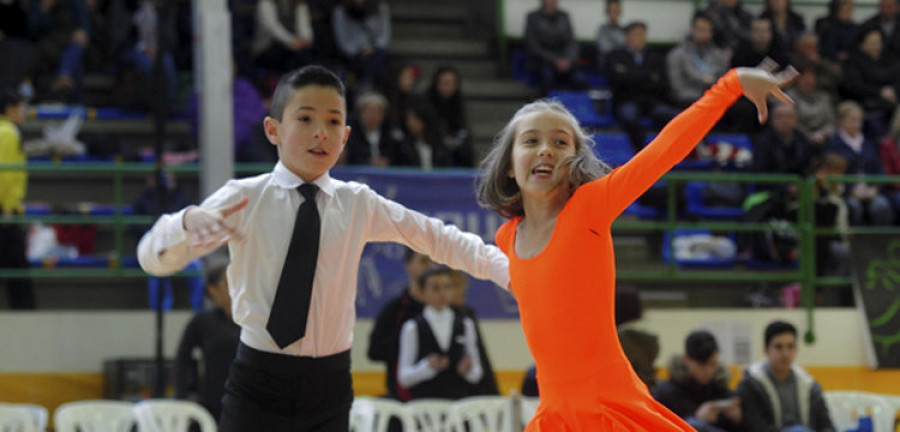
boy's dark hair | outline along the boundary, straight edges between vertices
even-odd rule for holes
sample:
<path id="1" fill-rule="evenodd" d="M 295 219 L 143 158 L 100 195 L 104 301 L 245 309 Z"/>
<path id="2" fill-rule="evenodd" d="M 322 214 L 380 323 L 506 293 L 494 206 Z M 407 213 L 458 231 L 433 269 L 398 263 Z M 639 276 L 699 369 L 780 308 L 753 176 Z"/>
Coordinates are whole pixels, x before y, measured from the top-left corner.
<path id="1" fill-rule="evenodd" d="M 421 254 L 409 247 L 405 247 L 404 258 L 404 263 L 408 263 L 412 261 L 415 257 L 415 256 Z"/>
<path id="2" fill-rule="evenodd" d="M 427 286 L 426 283 L 429 278 L 440 275 L 447 275 L 452 277 L 453 271 L 451 268 L 445 265 L 437 265 L 431 267 L 424 271 L 422 275 L 420 275 L 419 280 L 420 287 L 423 289 Z"/>
<path id="3" fill-rule="evenodd" d="M 710 332 L 703 330 L 698 330 L 689 334 L 685 341 L 685 354 L 691 359 L 701 363 L 706 363 L 714 354 L 718 352 L 718 346 L 716 340 Z"/>
<path id="4" fill-rule="evenodd" d="M 714 22 L 711 17 L 710 15 L 703 11 L 698 11 L 693 14 L 691 21 L 691 26 L 693 27 L 697 20 L 702 19 L 710 23 L 710 24 L 714 24 Z"/>
<path id="5" fill-rule="evenodd" d="M 339 77 L 332 71 L 324 67 L 317 65 L 310 65 L 287 73 L 280 80 L 273 94 L 269 116 L 281 122 L 283 114 L 285 108 L 295 91 L 307 86 L 314 85 L 334 88 L 342 97 L 345 96 L 345 88 Z"/>
<path id="6" fill-rule="evenodd" d="M 634 21 L 630 23 L 624 28 L 624 33 L 627 34 L 631 32 L 631 31 L 635 29 L 640 28 L 646 31 L 647 30 L 647 26 L 645 22 L 643 21 Z"/>
<path id="7" fill-rule="evenodd" d="M 8 107 L 18 105 L 25 101 L 24 97 L 18 90 L 9 88 L 0 89 L 0 114 L 2 114 L 6 111 Z"/>
<path id="8" fill-rule="evenodd" d="M 768 347 L 772 339 L 779 335 L 786 333 L 791 333 L 796 339 L 797 331 L 795 326 L 787 322 L 778 320 L 771 323 L 767 326 L 764 333 L 765 347 Z"/>
<path id="9" fill-rule="evenodd" d="M 207 265 L 205 272 L 206 285 L 217 285 L 226 275 L 227 263 L 220 263 L 222 264 Z"/>

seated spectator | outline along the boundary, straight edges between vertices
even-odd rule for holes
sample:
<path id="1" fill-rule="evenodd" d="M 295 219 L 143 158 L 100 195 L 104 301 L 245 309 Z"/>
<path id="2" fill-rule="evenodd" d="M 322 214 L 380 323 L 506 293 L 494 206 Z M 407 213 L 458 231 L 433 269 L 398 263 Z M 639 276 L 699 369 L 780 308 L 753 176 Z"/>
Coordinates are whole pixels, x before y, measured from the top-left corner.
<path id="1" fill-rule="evenodd" d="M 794 86 L 787 90 L 787 94 L 794 100 L 794 107 L 797 114 L 797 127 L 806 137 L 817 153 L 823 149 L 826 141 L 834 132 L 835 120 L 834 106 L 830 95 L 817 87 L 818 76 L 816 67 L 808 67 L 801 70 L 798 78 Z"/>
<path id="2" fill-rule="evenodd" d="M 621 49 L 626 47 L 625 28 L 620 24 L 621 10 L 622 6 L 620 0 L 607 0 L 605 11 L 608 21 L 599 27 L 596 41 L 598 53 L 597 64 L 600 69 L 603 70 L 605 60 L 610 53 L 616 50 Z"/>
<path id="3" fill-rule="evenodd" d="M 386 120 L 386 112 L 388 104 L 387 99 L 379 93 L 369 92 L 357 98 L 355 115 L 350 121 L 351 133 L 343 153 L 346 163 L 352 165 L 367 165 L 385 167 L 390 164 L 389 157 L 395 149 L 397 142 L 392 138 L 391 126 Z"/>
<path id="4" fill-rule="evenodd" d="M 389 75 L 390 80 L 387 87 L 388 105 L 389 112 L 388 121 L 394 129 L 392 132 L 394 140 L 399 141 L 404 140 L 406 133 L 406 114 L 409 108 L 414 104 L 417 97 L 415 93 L 421 76 L 421 71 L 417 64 L 410 62 L 403 62 L 397 66 L 393 72 Z"/>
<path id="5" fill-rule="evenodd" d="M 31 75 L 35 80 L 36 93 L 39 99 L 69 102 L 79 102 L 84 71 L 84 52 L 89 43 L 90 25 L 90 16 L 86 0 L 32 0 L 27 16 L 30 38 L 36 41 L 38 53 L 34 63 Z"/>
<path id="6" fill-rule="evenodd" d="M 125 2 L 126 8 L 126 17 L 131 26 L 123 32 L 129 37 L 117 49 L 117 58 L 121 64 L 120 73 L 127 76 L 129 70 L 134 72 L 138 75 L 130 84 L 135 87 L 135 92 L 140 95 L 134 98 L 119 97 L 121 103 L 127 104 L 131 108 L 148 108 L 156 96 L 152 85 L 149 86 L 145 83 L 152 83 L 153 70 L 157 55 L 162 55 L 161 60 L 164 78 L 165 98 L 170 104 L 174 104 L 177 94 L 177 71 L 170 45 L 164 50 L 159 46 L 157 32 L 161 31 L 168 36 L 174 34 L 174 30 L 167 25 L 161 27 L 155 0 L 129 0 Z"/>
<path id="7" fill-rule="evenodd" d="M 407 110 L 406 121 L 406 128 L 408 132 L 403 140 L 396 146 L 389 159 L 392 166 L 415 166 L 427 171 L 440 167 L 449 167 L 452 161 L 451 155 L 441 139 L 437 116 L 433 107 L 426 102 L 418 102 Z"/>
<path id="8" fill-rule="evenodd" d="M 538 387 L 536 368 L 535 366 L 531 366 L 526 370 L 521 387 L 521 395 L 528 397 L 539 397 L 539 385 Z"/>
<path id="9" fill-rule="evenodd" d="M 858 47 L 844 64 L 844 76 L 841 87 L 845 97 L 859 102 L 865 111 L 865 128 L 869 136 L 876 140 L 882 138 L 887 131 L 887 124 L 896 108 L 900 91 L 900 64 L 888 57 L 883 55 L 883 43 L 881 33 L 878 29 L 872 29 L 865 33 L 861 33 Z"/>
<path id="10" fill-rule="evenodd" d="M 262 124 L 267 112 L 261 96 L 253 85 L 246 79 L 237 75 L 236 65 L 232 61 L 233 83 L 232 88 L 234 156 L 234 161 L 240 163 L 263 162 L 276 162 L 276 149 L 265 140 Z M 195 140 L 199 143 L 199 120 L 200 110 L 198 93 L 193 93 L 189 102 L 187 110 Z"/>
<path id="11" fill-rule="evenodd" d="M 618 287 L 615 293 L 615 315 L 616 325 L 621 346 L 633 369 L 640 379 L 652 390 L 656 383 L 656 371 L 654 363 L 659 354 L 659 341 L 657 336 L 640 328 L 639 322 L 643 314 L 643 305 L 637 290 L 629 287 Z"/>
<path id="12" fill-rule="evenodd" d="M 805 177 L 809 166 L 813 158 L 817 156 L 806 138 L 797 127 L 797 114 L 793 105 L 782 103 L 778 103 L 771 109 L 767 128 L 755 137 L 753 144 L 753 171 L 760 173 L 792 174 Z M 790 197 L 794 198 L 797 191 L 792 187 Z"/>
<path id="13" fill-rule="evenodd" d="M 483 374 L 474 324 L 471 319 L 454 310 L 449 304 L 449 298 L 453 283 L 451 275 L 453 270 L 445 266 L 438 266 L 426 271 L 420 278 L 426 305 L 421 315 L 406 322 L 401 332 L 398 374 L 398 383 L 410 389 L 413 399 L 436 398 L 456 400 L 469 396 L 471 385 L 480 381 Z"/>
<path id="14" fill-rule="evenodd" d="M 408 284 L 405 290 L 396 297 L 386 303 L 379 312 L 369 339 L 368 355 L 369 359 L 378 362 L 384 362 L 386 367 L 386 385 L 388 392 L 387 397 L 405 402 L 411 399 L 411 394 L 406 387 L 398 386 L 397 377 L 400 334 L 404 323 L 421 315 L 424 305 L 425 298 L 420 282 L 420 277 L 433 263 L 429 256 L 418 253 L 407 247 L 404 256 L 404 269 L 408 278 Z"/>
<path id="15" fill-rule="evenodd" d="M 748 432 L 778 431 L 791 432 L 835 432 L 820 386 L 807 372 L 794 363 L 797 352 L 797 330 L 792 324 L 782 321 L 774 321 L 766 327 L 764 337 L 765 359 L 749 365 L 736 391 L 741 400 L 743 427 Z"/>
<path id="16" fill-rule="evenodd" d="M 653 397 L 700 432 L 738 431 L 742 420 L 740 399 L 736 398 L 728 386 L 729 377 L 725 368 L 719 364 L 719 349 L 716 341 L 712 334 L 704 330 L 698 330 L 689 334 L 684 343 L 684 354 L 673 358 L 669 367 L 669 380 L 659 383 L 653 392 Z"/>
<path id="17" fill-rule="evenodd" d="M 580 88 L 584 86 L 584 81 L 576 69 L 576 65 L 579 55 L 579 48 L 568 13 L 558 8 L 558 0 L 541 0 L 541 7 L 529 13 L 526 19 L 526 25 L 524 37 L 529 71 L 537 76 L 543 91 L 547 91 L 559 88 Z"/>
<path id="18" fill-rule="evenodd" d="M 752 19 L 752 15 L 744 10 L 740 0 L 710 0 L 709 4 L 704 10 L 705 14 L 709 17 L 713 25 L 714 35 L 714 41 L 716 45 L 727 50 L 733 50 L 737 48 L 741 41 L 747 40 L 749 36 L 750 23 Z"/>
<path id="19" fill-rule="evenodd" d="M 308 64 L 312 61 L 312 50 L 314 38 L 309 7 L 304 0 L 259 0 L 256 6 L 256 21 L 254 41 L 251 49 L 255 65 L 259 68 L 274 72 L 280 75 Z"/>
<path id="20" fill-rule="evenodd" d="M 888 175 L 900 175 L 900 109 L 894 115 L 888 133 L 880 144 L 879 153 L 884 169 L 884 173 Z M 900 214 L 900 184 L 896 184 L 885 188 L 885 193 L 891 201 L 896 216 Z"/>
<path id="21" fill-rule="evenodd" d="M 484 344 L 484 341 L 476 311 L 467 304 L 468 278 L 465 273 L 455 270 L 452 274 L 453 283 L 451 292 L 449 298 L 449 304 L 464 316 L 472 320 L 478 341 L 477 345 L 480 357 L 483 373 L 482 379 L 471 386 L 470 395 L 474 396 L 481 395 L 499 395 L 499 389 L 491 362 Z"/>
<path id="22" fill-rule="evenodd" d="M 669 86 L 673 93 L 673 101 L 681 107 L 688 106 L 700 97 L 706 89 L 728 70 L 729 62 L 728 54 L 722 49 L 717 47 L 712 43 L 713 23 L 707 14 L 699 12 L 693 15 L 690 33 L 687 38 L 669 52 L 667 59 L 667 66 Z"/>
<path id="23" fill-rule="evenodd" d="M 770 21 L 775 38 L 783 49 L 791 49 L 799 38 L 806 30 L 806 25 L 803 17 L 792 9 L 791 0 L 766 0 L 766 6 L 760 17 Z"/>
<path id="24" fill-rule="evenodd" d="M 183 399 L 189 398 L 195 400 L 210 412 L 214 418 L 219 418 L 221 411 L 221 401 L 225 393 L 225 383 L 232 363 L 235 357 L 240 337 L 240 327 L 232 320 L 231 300 L 226 274 L 227 262 L 208 262 L 205 271 L 205 293 L 214 304 L 214 308 L 200 311 L 191 318 L 184 330 L 174 360 L 175 392 L 176 398 Z M 203 363 L 202 374 L 198 371 L 195 353 L 198 349 Z"/>
<path id="25" fill-rule="evenodd" d="M 346 0 L 334 10 L 333 19 L 333 26 L 338 47 L 349 62 L 351 70 L 355 75 L 357 90 L 361 93 L 380 83 L 386 57 L 386 51 L 390 43 L 391 35 L 391 19 L 390 12 L 387 2 L 382 0 Z"/>
<path id="26" fill-rule="evenodd" d="M 876 175 L 884 173 L 884 168 L 879 158 L 879 147 L 876 143 L 864 135 L 862 130 L 863 116 L 863 111 L 860 105 L 852 101 L 845 101 L 838 105 L 837 112 L 838 120 L 837 133 L 831 137 L 826 145 L 826 151 L 835 153 L 845 158 L 848 162 L 847 175 L 860 175 L 860 182 L 853 185 L 848 185 L 845 198 L 850 214 L 850 222 L 854 225 L 862 225 L 868 223 L 872 225 L 891 225 L 894 220 L 894 213 L 891 204 L 878 187 L 864 182 L 864 175 Z"/>
<path id="27" fill-rule="evenodd" d="M 900 29 L 898 29 L 898 23 L 900 23 L 900 7 L 897 0 L 880 0 L 879 5 L 879 12 L 864 22 L 861 26 L 860 32 L 865 33 L 872 29 L 876 29 L 880 31 L 884 42 L 884 54 L 896 61 L 900 61 Z"/>
<path id="28" fill-rule="evenodd" d="M 813 190 L 815 202 L 815 219 L 817 228 L 830 228 L 837 229 L 840 233 L 830 236 L 816 235 L 816 265 L 817 275 L 824 275 L 829 274 L 845 276 L 849 274 L 850 251 L 846 235 L 849 223 L 849 215 L 846 203 L 843 198 L 845 187 L 844 183 L 829 181 L 827 176 L 841 176 L 846 174 L 847 162 L 845 158 L 833 153 L 827 153 L 813 164 L 811 171 L 815 175 L 816 184 Z M 852 295 L 844 295 L 841 304 L 849 306 L 853 305 Z"/>
<path id="29" fill-rule="evenodd" d="M 762 63 L 765 58 L 769 58 L 779 65 L 783 67 L 789 64 L 787 54 L 779 40 L 774 37 L 771 25 L 771 21 L 763 18 L 755 18 L 751 22 L 749 38 L 740 42 L 738 46 L 733 53 L 731 61 L 731 67 L 755 67 Z"/>
<path id="30" fill-rule="evenodd" d="M 833 101 L 838 99 L 838 88 L 842 78 L 842 68 L 839 62 L 823 57 L 819 51 L 819 39 L 817 35 L 813 33 L 804 33 L 797 41 L 794 45 L 793 50 L 789 56 L 790 64 L 794 66 L 799 70 L 803 70 L 813 68 L 816 70 L 818 88 L 827 92 Z"/>
<path id="31" fill-rule="evenodd" d="M 428 101 L 436 110 L 443 139 L 443 144 L 451 154 L 452 161 L 450 165 L 458 167 L 474 167 L 474 152 L 469 135 L 468 120 L 461 88 L 461 77 L 458 70 L 451 66 L 441 66 L 436 70 L 426 96 Z"/>
<path id="32" fill-rule="evenodd" d="M 665 78 L 665 59 L 659 52 L 647 48 L 646 37 L 646 24 L 642 22 L 632 22 L 626 28 L 626 47 L 612 51 L 607 58 L 605 75 L 609 81 L 612 92 L 615 117 L 622 125 L 628 135 L 635 152 L 643 148 L 646 140 L 646 131 L 641 123 L 644 117 L 649 117 L 660 127 L 677 115 L 677 109 L 667 104 L 668 87 Z"/>
<path id="33" fill-rule="evenodd" d="M 0 58 L 7 59 L 18 59 L 14 62 L 3 61 L 0 65 L 0 89 L 17 89 L 25 80 L 31 70 L 31 65 L 34 55 L 34 49 L 28 35 L 27 3 L 25 0 L 1 0 L 0 5 Z"/>
<path id="34" fill-rule="evenodd" d="M 336 34 L 333 25 L 334 14 L 337 4 L 334 0 L 305 0 L 309 6 L 310 14 L 310 18 L 313 30 L 313 38 L 315 42 L 313 45 L 313 56 L 319 61 L 336 69 L 343 62 L 343 58 L 337 45 Z"/>
<path id="35" fill-rule="evenodd" d="M 816 32 L 819 37 L 819 43 L 820 53 L 826 58 L 833 61 L 842 62 L 848 59 L 850 55 L 856 47 L 857 36 L 859 31 L 859 25 L 853 22 L 853 0 L 832 0 L 829 6 L 829 15 L 816 21 Z"/>

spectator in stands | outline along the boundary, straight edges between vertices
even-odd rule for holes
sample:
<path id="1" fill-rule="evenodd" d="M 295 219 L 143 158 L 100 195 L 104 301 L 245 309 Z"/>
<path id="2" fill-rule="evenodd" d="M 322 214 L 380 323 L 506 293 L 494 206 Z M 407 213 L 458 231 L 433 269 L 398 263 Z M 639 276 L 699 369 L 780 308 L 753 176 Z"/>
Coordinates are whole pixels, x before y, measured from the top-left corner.
<path id="1" fill-rule="evenodd" d="M 786 91 L 795 103 L 794 107 L 797 114 L 797 127 L 806 137 L 810 144 L 820 152 L 826 141 L 834 133 L 835 119 L 834 106 L 830 95 L 825 91 L 817 87 L 818 76 L 816 67 L 807 67 L 800 70 L 800 75 L 793 87 Z"/>
<path id="2" fill-rule="evenodd" d="M 539 397 L 539 385 L 538 387 L 536 368 L 535 366 L 531 366 L 526 370 L 521 387 L 521 395 L 528 397 Z"/>
<path id="3" fill-rule="evenodd" d="M 404 258 L 404 268 L 408 278 L 408 284 L 406 288 L 400 295 L 386 303 L 379 313 L 369 338 L 368 356 L 370 360 L 384 362 L 386 366 L 386 386 L 388 390 L 388 397 L 405 402 L 411 399 L 411 395 L 406 387 L 398 386 L 397 379 L 397 370 L 399 350 L 400 333 L 404 323 L 420 315 L 424 307 L 424 296 L 420 285 L 419 278 L 432 264 L 431 259 L 426 255 L 418 253 L 411 249 L 406 247 Z"/>
<path id="4" fill-rule="evenodd" d="M 620 24 L 619 20 L 621 16 L 622 6 L 620 0 L 607 0 L 605 11 L 607 18 L 607 22 L 601 25 L 598 30 L 596 43 L 598 53 L 597 64 L 600 70 L 605 69 L 604 62 L 608 55 L 615 50 L 626 48 L 626 29 Z"/>
<path id="5" fill-rule="evenodd" d="M 838 105 L 837 112 L 838 119 L 837 132 L 831 137 L 826 145 L 826 151 L 835 153 L 847 159 L 847 175 L 859 175 L 860 182 L 848 186 L 845 198 L 849 210 L 851 224 L 862 225 L 867 221 L 872 225 L 891 225 L 894 220 L 894 212 L 888 199 L 880 192 L 878 187 L 865 183 L 863 176 L 883 174 L 884 168 L 879 158 L 879 148 L 877 144 L 863 134 L 862 126 L 863 120 L 863 109 L 858 103 L 851 101 L 844 101 Z"/>
<path id="6" fill-rule="evenodd" d="M 685 107 L 697 100 L 709 86 L 727 71 L 729 64 L 729 57 L 725 50 L 719 48 L 712 43 L 713 27 L 713 22 L 705 12 L 698 12 L 693 15 L 690 33 L 687 38 L 669 52 L 667 59 L 667 66 L 669 86 L 673 93 L 673 101 L 681 107 Z"/>
<path id="7" fill-rule="evenodd" d="M 832 424 L 821 388 L 807 372 L 794 363 L 797 351 L 797 330 L 792 324 L 782 321 L 774 321 L 766 327 L 764 335 L 765 359 L 750 365 L 746 370 L 743 378 L 738 387 L 737 392 L 741 400 L 743 425 L 747 432 L 771 431 L 775 430 L 797 432 L 805 431 L 826 432 L 834 432 L 835 428 Z"/>
<path id="8" fill-rule="evenodd" d="M 0 0 L 0 58 L 7 59 L 16 59 L 15 62 L 4 61 L 0 63 L 0 88 L 17 88 L 25 79 L 30 70 L 34 50 L 29 38 L 27 22 L 27 2 L 23 0 Z"/>
<path id="9" fill-rule="evenodd" d="M 846 61 L 856 47 L 859 26 L 852 21 L 854 0 L 832 0 L 829 6 L 829 14 L 825 17 L 817 20 L 815 29 L 820 40 L 819 44 L 820 52 L 827 59 L 839 62 Z"/>
<path id="10" fill-rule="evenodd" d="M 67 102 L 79 102 L 84 70 L 83 56 L 89 42 L 90 26 L 89 11 L 85 0 L 31 0 L 28 16 L 29 37 L 37 42 L 38 52 L 31 75 L 35 78 L 38 97 L 43 99 L 60 100 Z"/>
<path id="11" fill-rule="evenodd" d="M 775 61 L 776 64 L 783 65 L 788 65 L 789 61 L 786 52 L 778 39 L 775 38 L 772 29 L 771 21 L 764 18 L 754 18 L 751 22 L 749 38 L 741 41 L 732 56 L 731 63 L 731 67 L 754 67 L 760 64 L 767 57 Z"/>
<path id="12" fill-rule="evenodd" d="M 805 136 L 797 127 L 797 114 L 793 105 L 777 103 L 770 111 L 770 117 L 767 128 L 755 137 L 753 144 L 753 171 L 763 173 L 793 174 L 805 177 L 813 157 L 817 156 Z M 790 196 L 793 197 L 796 193 L 796 185 L 792 184 Z"/>
<path id="13" fill-rule="evenodd" d="M 452 166 L 452 155 L 442 141 L 436 112 L 432 106 L 423 100 L 411 106 L 407 111 L 406 120 L 406 135 L 389 158 L 392 166 L 414 166 L 429 171 L 435 168 Z"/>
<path id="14" fill-rule="evenodd" d="M 883 44 L 881 32 L 877 29 L 871 29 L 866 33 L 860 33 L 859 46 L 844 64 L 844 76 L 841 87 L 845 96 L 860 103 L 865 111 L 865 121 L 864 126 L 869 137 L 876 140 L 881 139 L 887 131 L 888 123 L 896 108 L 900 91 L 900 63 L 888 57 L 883 55 Z"/>
<path id="15" fill-rule="evenodd" d="M 260 95 L 254 86 L 246 79 L 237 75 L 236 64 L 232 62 L 233 81 L 232 88 L 234 155 L 235 162 L 249 163 L 254 162 L 275 162 L 277 155 L 272 146 L 266 141 L 263 133 L 262 122 L 266 115 L 266 108 Z M 195 140 L 199 139 L 199 95 L 195 92 L 191 97 L 187 110 Z"/>
<path id="16" fill-rule="evenodd" d="M 728 372 L 719 362 L 719 348 L 713 335 L 706 330 L 697 330 L 687 336 L 683 355 L 672 357 L 669 368 L 669 380 L 659 383 L 653 392 L 653 397 L 700 432 L 738 431 L 742 420 L 740 401 L 729 388 L 729 379 Z"/>
<path id="17" fill-rule="evenodd" d="M 900 29 L 898 29 L 898 22 L 900 22 L 900 6 L 898 6 L 898 0 L 881 0 L 879 4 L 879 12 L 861 24 L 861 32 L 866 33 L 872 29 L 876 29 L 880 31 L 884 42 L 884 55 L 896 61 L 900 61 Z"/>
<path id="18" fill-rule="evenodd" d="M 499 389 L 491 362 L 486 350 L 477 314 L 467 303 L 468 283 L 468 279 L 465 273 L 458 271 L 454 271 L 451 275 L 453 282 L 449 300 L 450 305 L 456 309 L 463 316 L 472 320 L 477 338 L 477 346 L 480 356 L 483 373 L 481 380 L 471 385 L 470 391 L 470 395 L 474 396 L 483 395 L 499 395 Z"/>
<path id="19" fill-rule="evenodd" d="M 617 287 L 615 295 L 615 320 L 619 338 L 622 348 L 632 367 L 638 376 L 648 387 L 652 391 L 656 384 L 656 371 L 654 363 L 659 354 L 659 341 L 657 336 L 640 328 L 639 322 L 643 315 L 643 305 L 637 290 L 630 287 Z"/>
<path id="20" fill-rule="evenodd" d="M 410 62 L 403 62 L 396 67 L 395 71 L 389 74 L 390 79 L 388 93 L 389 123 L 394 127 L 393 136 L 394 140 L 399 141 L 404 140 L 406 133 L 406 114 L 409 108 L 414 104 L 417 97 L 415 92 L 421 76 L 421 71 L 417 64 Z"/>
<path id="21" fill-rule="evenodd" d="M 461 88 L 461 77 L 459 71 L 452 66 L 440 66 L 434 74 L 426 96 L 427 100 L 436 110 L 444 145 L 451 154 L 452 166 L 463 167 L 472 167 L 474 163 L 474 152 L 469 135 L 468 120 Z"/>
<path id="22" fill-rule="evenodd" d="M 313 38 L 315 42 L 313 45 L 313 56 L 324 64 L 337 66 L 343 62 L 343 57 L 338 47 L 336 37 L 336 32 L 333 25 L 334 13 L 338 3 L 333 0 L 305 0 L 308 5 L 310 12 L 310 17 L 313 30 Z"/>
<path id="23" fill-rule="evenodd" d="M 390 12 L 387 2 L 383 0 L 345 0 L 342 4 L 338 5 L 333 14 L 333 26 L 338 47 L 348 60 L 355 77 L 358 91 L 362 92 L 371 88 L 380 82 L 386 56 L 386 51 L 391 39 L 391 19 Z"/>
<path id="24" fill-rule="evenodd" d="M 231 365 L 235 357 L 240 337 L 240 327 L 232 320 L 231 301 L 226 274 L 227 262 L 213 262 L 208 258 L 205 273 L 205 293 L 214 304 L 214 308 L 201 311 L 194 315 L 185 327 L 174 360 L 175 396 L 180 399 L 193 398 L 211 413 L 217 420 L 221 412 L 221 401 L 225 393 L 225 385 Z M 202 377 L 198 370 L 195 353 L 198 349 L 203 362 Z"/>
<path id="25" fill-rule="evenodd" d="M 356 115 L 351 119 L 350 124 L 352 132 L 343 153 L 347 164 L 354 165 L 367 165 L 385 167 L 390 164 L 389 157 L 398 145 L 392 136 L 391 126 L 386 119 L 388 103 L 386 98 L 377 92 L 367 92 L 358 97 L 356 103 Z"/>
<path id="26" fill-rule="evenodd" d="M 304 66 L 313 60 L 312 49 L 314 41 L 314 36 L 308 4 L 302 0 L 259 0 L 256 6 L 256 19 L 255 34 L 251 51 L 254 58 L 255 65 L 259 68 L 271 71 L 279 75 L 291 70 Z"/>
<path id="27" fill-rule="evenodd" d="M 548 91 L 558 88 L 580 88 L 584 86 L 584 81 L 577 70 L 576 65 L 579 55 L 579 48 L 568 13 L 558 8 L 558 0 L 541 0 L 541 7 L 527 15 L 525 33 L 525 46 L 528 59 L 528 68 L 530 72 L 537 75 L 539 83 L 544 91 Z"/>
<path id="28" fill-rule="evenodd" d="M 177 71 L 172 50 L 174 45 L 168 40 L 174 33 L 171 21 L 160 15 L 155 0 L 125 0 L 126 14 L 125 18 L 130 25 L 125 32 L 128 36 L 118 51 L 118 59 L 122 66 L 122 72 L 129 69 L 137 74 L 137 81 L 130 82 L 141 97 L 127 102 L 137 107 L 147 107 L 157 95 L 153 92 L 152 80 L 154 64 L 157 60 L 157 56 L 161 54 L 165 90 L 163 94 L 167 102 L 174 103 L 177 95 Z M 158 32 L 162 32 L 166 40 L 164 40 L 165 47 L 159 47 L 159 41 Z"/>
<path id="29" fill-rule="evenodd" d="M 760 17 L 770 21 L 773 33 L 780 46 L 787 50 L 791 49 L 800 36 L 804 34 L 806 30 L 806 25 L 803 17 L 792 8 L 791 0 L 767 0 L 765 8 Z"/>
<path id="30" fill-rule="evenodd" d="M 665 58 L 658 52 L 647 48 L 646 37 L 647 29 L 645 23 L 639 21 L 628 24 L 625 30 L 627 47 L 612 51 L 607 58 L 605 75 L 609 81 L 612 92 L 615 117 L 622 125 L 628 135 L 635 152 L 643 148 L 646 140 L 646 129 L 641 123 L 646 116 L 652 119 L 657 126 L 665 124 L 677 114 L 677 110 L 667 103 L 668 88 L 665 76 Z"/>
<path id="31" fill-rule="evenodd" d="M 426 305 L 421 315 L 404 323 L 401 332 L 398 374 L 398 383 L 410 389 L 413 399 L 436 398 L 457 400 L 471 395 L 471 385 L 480 381 L 483 375 L 474 322 L 449 306 L 449 298 L 453 283 L 451 275 L 453 270 L 445 266 L 436 266 L 424 272 L 419 279 Z"/>
<path id="32" fill-rule="evenodd" d="M 830 228 L 838 230 L 838 234 L 829 236 L 821 235 L 816 235 L 816 263 L 817 275 L 833 274 L 845 276 L 849 274 L 850 251 L 846 235 L 849 223 L 849 212 L 844 198 L 845 184 L 840 182 L 829 181 L 826 176 L 841 176 L 846 174 L 847 160 L 841 156 L 834 153 L 828 153 L 814 162 L 810 171 L 815 175 L 816 183 L 813 190 L 815 202 L 815 219 L 817 228 Z M 849 306 L 853 304 L 852 296 L 845 294 L 841 304 Z"/>
<path id="33" fill-rule="evenodd" d="M 884 167 L 884 173 L 888 175 L 900 175 L 900 109 L 894 115 L 888 133 L 880 144 L 879 150 L 880 159 Z M 900 214 L 900 184 L 896 184 L 885 188 L 885 194 L 891 201 L 896 216 Z"/>
<path id="34" fill-rule="evenodd" d="M 27 162 L 22 148 L 20 128 L 25 119 L 25 98 L 15 89 L 0 89 L 0 150 L 0 163 L 20 164 Z M 0 217 L 7 219 L 24 213 L 23 201 L 27 186 L 27 170 L 0 170 Z M 11 269 L 27 269 L 29 265 L 26 257 L 27 237 L 23 227 L 17 224 L 0 224 L 0 268 Z M 23 278 L 9 278 L 6 282 L 9 306 L 13 309 L 35 309 L 35 300 L 31 280 Z"/>
<path id="35" fill-rule="evenodd" d="M 714 42 L 720 47 L 729 51 L 737 48 L 740 42 L 748 39 L 752 15 L 745 10 L 742 5 L 740 0 L 711 0 L 707 7 L 704 11 L 713 23 L 714 37 Z"/>
<path id="36" fill-rule="evenodd" d="M 822 56 L 819 51 L 819 37 L 814 33 L 805 33 L 797 40 L 789 57 L 791 64 L 799 70 L 815 69 L 817 77 L 817 87 L 827 92 L 830 97 L 834 100 L 838 100 L 838 87 L 842 79 L 842 69 L 840 63 Z"/>

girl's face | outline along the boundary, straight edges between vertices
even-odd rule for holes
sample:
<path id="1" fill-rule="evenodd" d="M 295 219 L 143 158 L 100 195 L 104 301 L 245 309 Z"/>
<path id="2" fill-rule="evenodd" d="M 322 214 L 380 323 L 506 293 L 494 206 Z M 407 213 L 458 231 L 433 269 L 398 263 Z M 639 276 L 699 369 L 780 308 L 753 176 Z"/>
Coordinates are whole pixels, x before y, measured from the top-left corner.
<path id="1" fill-rule="evenodd" d="M 438 92 L 442 98 L 448 99 L 452 97 L 456 94 L 458 87 L 458 80 L 456 74 L 450 71 L 447 71 L 440 74 L 437 78 L 437 88 Z"/>
<path id="2" fill-rule="evenodd" d="M 839 118 L 839 125 L 849 136 L 856 136 L 862 130 L 863 120 L 863 116 L 862 112 L 855 110 L 848 110 L 844 115 Z"/>
<path id="3" fill-rule="evenodd" d="M 576 136 L 573 126 L 567 118 L 559 113 L 551 111 L 538 111 L 527 115 L 520 120 L 515 132 L 512 153 L 512 167 L 508 174 L 509 178 L 514 178 L 524 196 L 531 194 L 543 195 L 565 185 L 568 177 L 568 166 L 562 162 L 576 154 Z"/>

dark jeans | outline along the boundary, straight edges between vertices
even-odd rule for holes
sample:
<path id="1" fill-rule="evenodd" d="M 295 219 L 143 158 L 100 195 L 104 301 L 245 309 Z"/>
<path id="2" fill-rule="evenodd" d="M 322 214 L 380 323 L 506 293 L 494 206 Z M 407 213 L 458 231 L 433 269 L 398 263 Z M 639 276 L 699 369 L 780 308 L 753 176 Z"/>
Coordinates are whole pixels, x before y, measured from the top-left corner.
<path id="1" fill-rule="evenodd" d="M 345 432 L 349 430 L 349 414 L 353 399 L 352 380 L 350 372 L 350 355 L 348 351 L 321 358 L 298 357 L 259 351 L 240 343 L 235 361 L 231 367 L 224 397 L 219 428 L 221 432 L 267 431 L 274 432 Z"/>
<path id="2" fill-rule="evenodd" d="M 26 255 L 27 237 L 24 229 L 17 225 L 0 225 L 0 262 L 0 269 L 27 269 L 29 266 Z M 24 278 L 6 279 L 9 306 L 13 309 L 35 309 L 35 299 L 30 279 Z"/>

